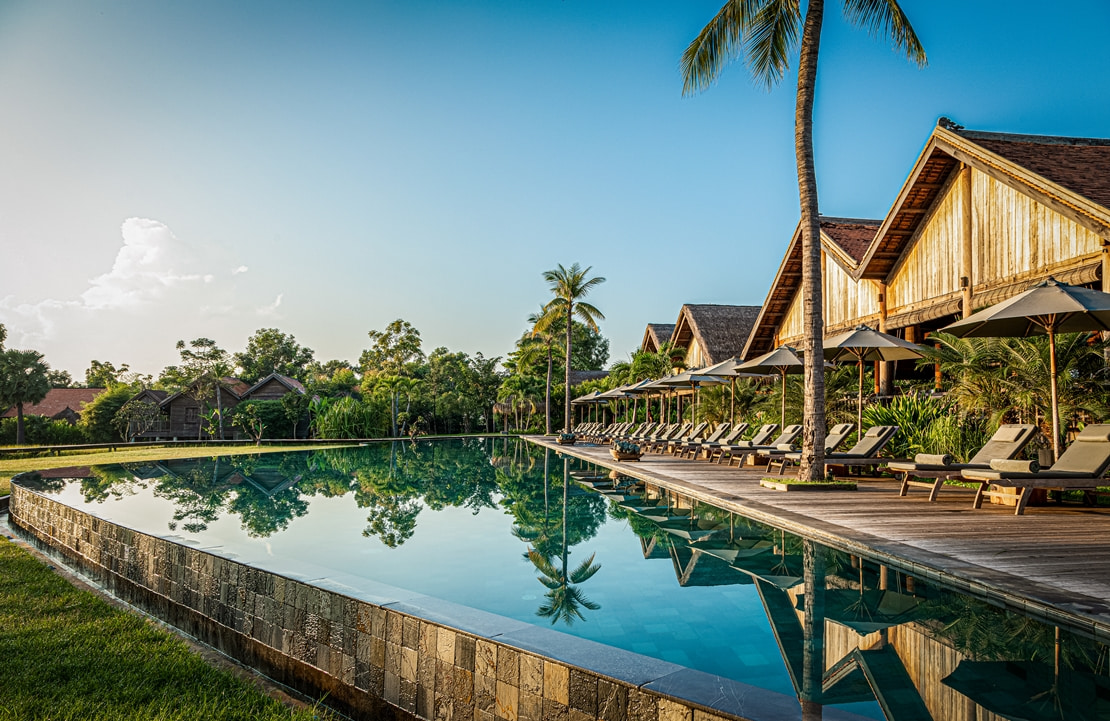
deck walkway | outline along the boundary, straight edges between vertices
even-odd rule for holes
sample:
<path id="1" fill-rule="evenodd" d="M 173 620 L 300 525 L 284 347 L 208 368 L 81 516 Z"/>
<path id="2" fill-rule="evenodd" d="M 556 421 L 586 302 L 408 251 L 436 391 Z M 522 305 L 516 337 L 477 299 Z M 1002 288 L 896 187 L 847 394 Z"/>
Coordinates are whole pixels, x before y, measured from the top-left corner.
<path id="1" fill-rule="evenodd" d="M 658 485 L 822 543 L 981 596 L 1041 618 L 1090 633 L 1103 642 L 1110 642 L 1110 510 L 1065 506 L 1030 507 L 1024 516 L 1014 516 L 1012 507 L 984 505 L 983 510 L 972 510 L 973 491 L 947 486 L 934 503 L 928 502 L 926 490 L 913 489 L 908 497 L 898 497 L 899 484 L 892 480 L 861 480 L 857 491 L 781 492 L 760 487 L 759 480 L 768 475 L 763 468 L 736 468 L 662 455 L 646 455 L 638 463 L 616 463 L 606 447 L 586 445 L 560 446 L 545 437 L 528 437 L 533 442 Z"/>

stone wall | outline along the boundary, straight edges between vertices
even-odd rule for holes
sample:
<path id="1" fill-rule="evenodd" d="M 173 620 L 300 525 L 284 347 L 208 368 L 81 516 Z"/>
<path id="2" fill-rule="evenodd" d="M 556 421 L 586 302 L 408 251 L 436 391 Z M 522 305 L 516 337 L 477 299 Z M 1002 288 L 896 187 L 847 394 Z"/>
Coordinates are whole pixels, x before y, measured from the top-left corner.
<path id="1" fill-rule="evenodd" d="M 59 555 L 119 597 L 288 686 L 326 702 L 354 718 L 507 721 L 711 721 L 748 718 L 799 718 L 797 700 L 542 628 L 432 600 L 423 607 L 400 601 L 377 603 L 285 577 L 168 540 L 116 526 L 13 483 L 10 524 L 46 550 Z"/>

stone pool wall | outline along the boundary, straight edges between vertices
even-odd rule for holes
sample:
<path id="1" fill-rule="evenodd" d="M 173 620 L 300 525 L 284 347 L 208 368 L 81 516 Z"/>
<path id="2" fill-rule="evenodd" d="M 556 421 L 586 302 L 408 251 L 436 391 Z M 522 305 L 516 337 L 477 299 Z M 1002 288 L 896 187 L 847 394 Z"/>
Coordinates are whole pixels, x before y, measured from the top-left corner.
<path id="1" fill-rule="evenodd" d="M 423 614 L 409 603 L 378 604 L 265 571 L 163 538 L 143 534 L 94 517 L 14 484 L 9 523 L 45 550 L 58 554 L 115 595 L 290 687 L 315 698 L 326 696 L 328 704 L 355 718 L 390 719 L 548 721 L 714 721 L 752 716 L 721 711 L 718 704 L 734 705 L 740 698 L 757 718 L 798 718 L 797 700 L 775 694 L 752 694 L 756 690 L 648 658 L 646 666 L 631 654 L 513 621 L 501 640 L 434 621 L 443 612 Z M 562 645 L 563 662 L 538 650 L 547 644 Z M 705 691 L 710 694 L 702 704 L 685 698 Z M 611 667 L 609 673 L 588 669 L 594 663 Z M 590 659 L 590 663 L 567 663 L 565 658 Z"/>

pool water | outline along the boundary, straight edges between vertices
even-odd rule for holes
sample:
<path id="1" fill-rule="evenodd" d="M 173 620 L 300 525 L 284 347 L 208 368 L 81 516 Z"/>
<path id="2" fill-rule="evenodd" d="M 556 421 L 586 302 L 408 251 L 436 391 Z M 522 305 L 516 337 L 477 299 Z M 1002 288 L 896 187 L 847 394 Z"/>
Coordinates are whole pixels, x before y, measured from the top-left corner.
<path id="1" fill-rule="evenodd" d="M 845 715 L 884 718 L 975 718 L 983 709 L 1007 718 L 1044 703 L 1048 714 L 1029 718 L 1107 718 L 1110 694 L 1105 647 L 1079 635 L 1052 627 L 845 554 L 513 438 L 369 444 L 356 448 L 196 459 L 75 469 L 45 484 L 54 498 L 94 515 L 152 535 L 168 537 L 293 577 L 328 580 L 358 589 L 361 583 L 384 584 L 516 619 L 836 708 Z"/>

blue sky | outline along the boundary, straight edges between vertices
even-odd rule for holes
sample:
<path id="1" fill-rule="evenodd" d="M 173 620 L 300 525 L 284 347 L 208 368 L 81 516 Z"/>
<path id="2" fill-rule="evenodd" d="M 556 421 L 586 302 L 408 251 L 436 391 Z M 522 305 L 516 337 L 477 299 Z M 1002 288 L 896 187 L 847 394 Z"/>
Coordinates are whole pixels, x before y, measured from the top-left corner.
<path id="1" fill-rule="evenodd" d="M 678 64 L 682 50 L 720 6 L 699 0 L 506 0 L 319 2 L 67 2 L 6 0 L 0 7 L 0 297 L 0 321 L 9 328 L 8 347 L 31 347 L 79 378 L 93 358 L 154 374 L 177 359 L 174 342 L 204 336 L 235 352 L 257 328 L 278 327 L 315 350 L 319 359 L 357 359 L 369 332 L 401 316 L 420 329 L 426 346 L 503 356 L 526 327 L 526 317 L 549 298 L 541 272 L 578 261 L 608 279 L 591 299 L 608 317 L 603 327 L 617 359 L 637 347 L 647 322 L 674 322 L 682 302 L 761 304 L 799 216 L 793 163 L 793 79 L 770 93 L 752 83 L 742 63 L 729 68 L 716 88 L 683 99 Z M 1110 3 L 1080 0 L 1052 16 L 1031 2 L 903 1 L 931 60 L 920 70 L 890 51 L 889 44 L 844 24 L 836 2 L 828 5 L 819 79 L 815 139 L 821 210 L 827 215 L 882 218 L 888 209 L 939 116 L 946 115 L 974 130 L 1107 137 L 1109 56 L 1103 48 Z"/>

